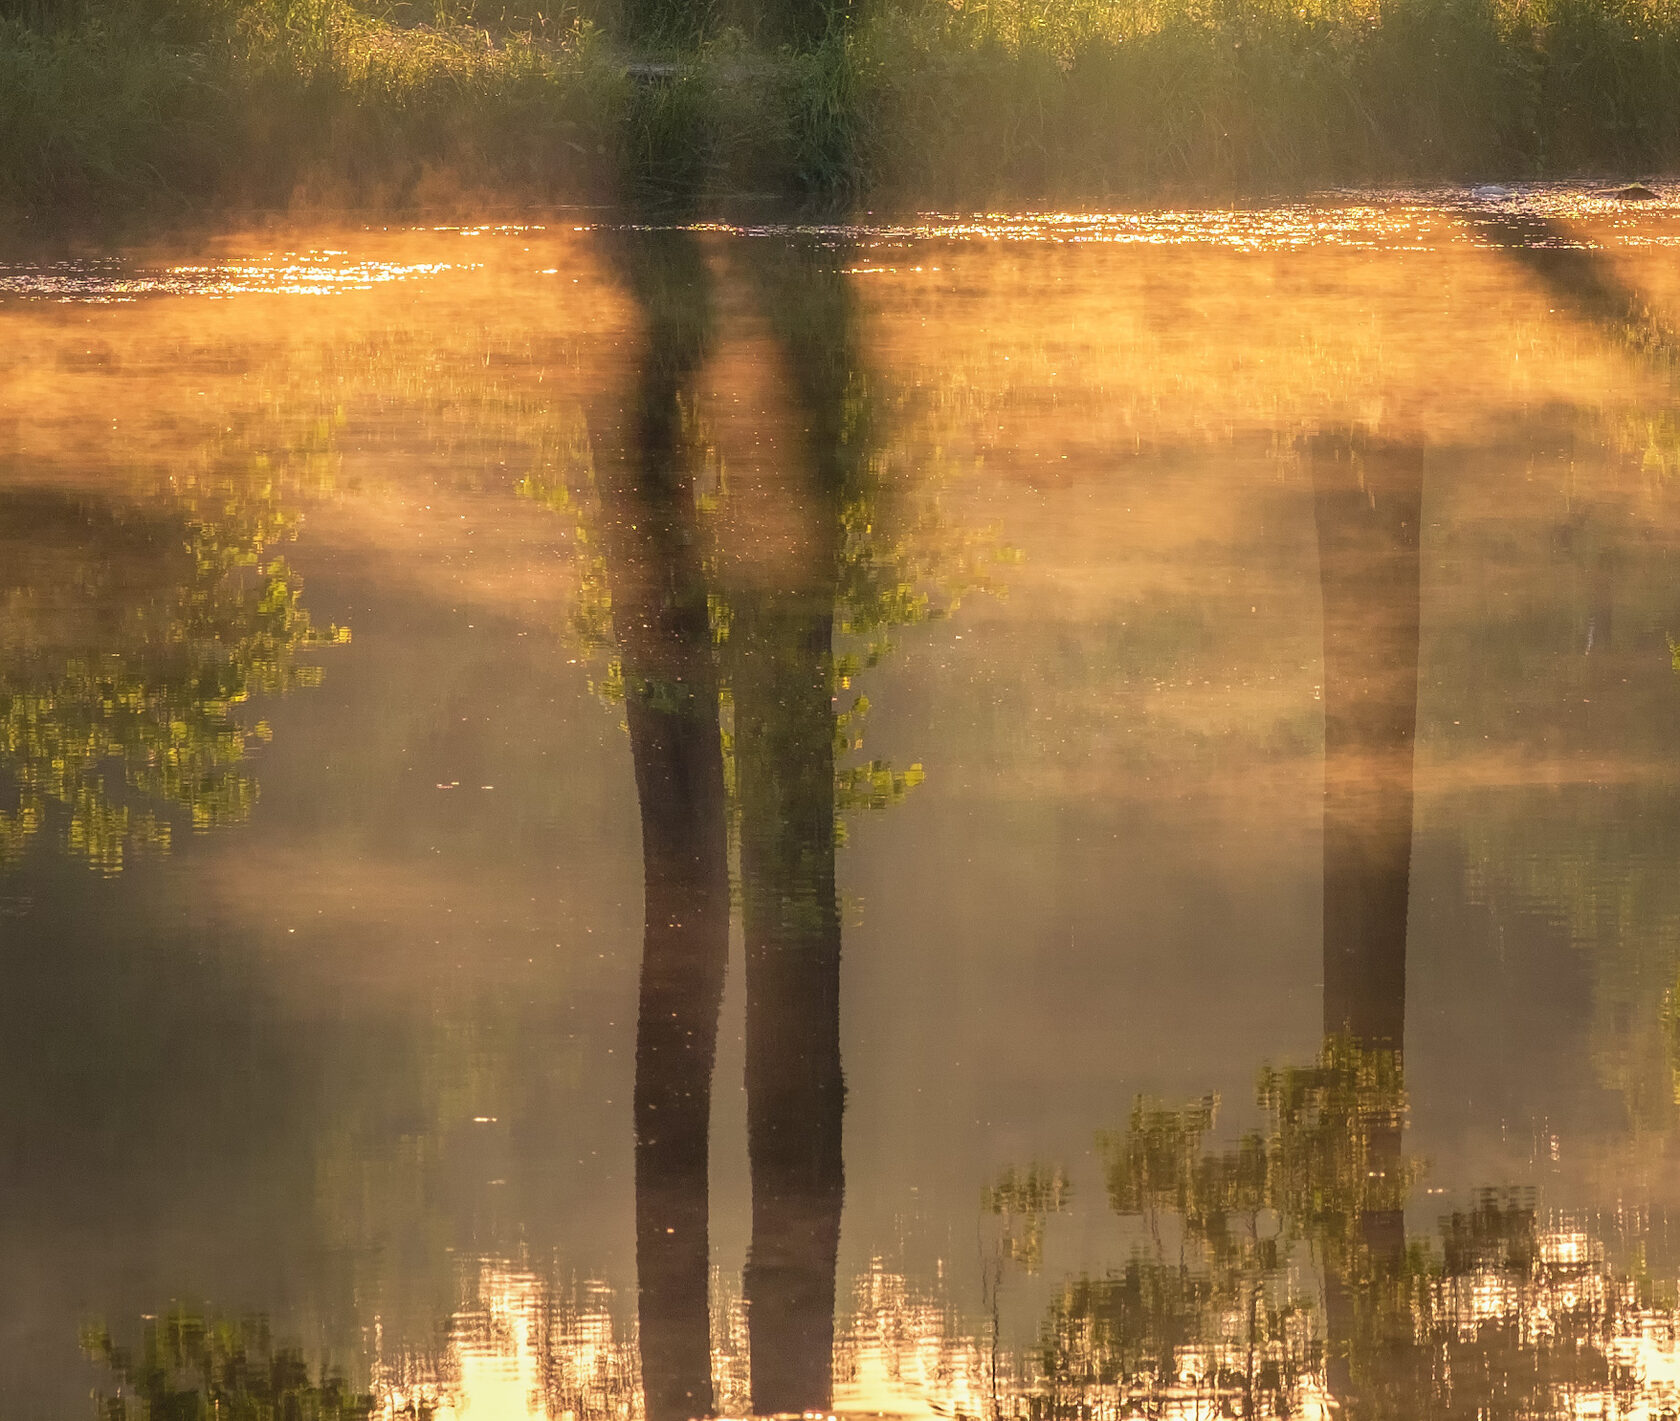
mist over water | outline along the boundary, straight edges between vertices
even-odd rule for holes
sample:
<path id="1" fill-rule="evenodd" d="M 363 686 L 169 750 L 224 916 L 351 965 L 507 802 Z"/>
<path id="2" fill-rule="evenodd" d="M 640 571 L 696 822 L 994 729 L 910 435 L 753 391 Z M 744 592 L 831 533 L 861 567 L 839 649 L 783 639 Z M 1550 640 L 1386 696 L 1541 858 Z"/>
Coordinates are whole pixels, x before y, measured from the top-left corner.
<path id="1" fill-rule="evenodd" d="M 1271 208 L 746 227 L 570 220 L 405 230 L 338 225 L 0 268 L 0 1415 L 248 1414 L 583 1418 L 812 1413 L 968 1416 L 1655 1416 L 1680 1407 L 1680 1026 L 1680 521 L 1673 204 L 1542 188 L 1371 195 Z"/>

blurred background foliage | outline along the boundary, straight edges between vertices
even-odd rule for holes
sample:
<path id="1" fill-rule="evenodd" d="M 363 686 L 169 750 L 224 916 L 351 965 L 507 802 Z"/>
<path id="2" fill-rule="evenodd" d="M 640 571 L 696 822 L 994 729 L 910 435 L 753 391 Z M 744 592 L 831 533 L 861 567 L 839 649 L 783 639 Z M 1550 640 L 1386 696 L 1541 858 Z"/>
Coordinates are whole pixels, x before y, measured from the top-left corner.
<path id="1" fill-rule="evenodd" d="M 1680 5 L 1668 0 L 1261 0 L 624 0 L 4 0 L 0 23 L 0 205 L 38 221 L 205 207 L 469 209 L 499 202 L 606 201 L 653 133 L 663 162 L 703 185 L 715 205 L 771 191 L 840 206 L 1074 202 L 1188 192 L 1223 195 L 1354 184 L 1420 183 L 1662 171 L 1680 155 Z"/>

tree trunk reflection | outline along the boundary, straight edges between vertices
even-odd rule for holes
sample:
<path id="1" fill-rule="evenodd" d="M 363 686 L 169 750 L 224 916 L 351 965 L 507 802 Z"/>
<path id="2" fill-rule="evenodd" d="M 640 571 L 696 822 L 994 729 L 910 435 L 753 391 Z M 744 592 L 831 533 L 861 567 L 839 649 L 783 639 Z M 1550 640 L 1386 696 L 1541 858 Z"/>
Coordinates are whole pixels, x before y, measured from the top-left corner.
<path id="1" fill-rule="evenodd" d="M 713 1412 L 709 1308 L 708 1184 L 711 1089 L 728 944 L 727 809 L 718 713 L 719 693 L 694 492 L 683 443 L 681 400 L 703 360 L 709 316 L 708 279 L 702 255 L 689 234 L 666 231 L 622 233 L 617 258 L 648 325 L 625 449 L 599 471 L 615 626 L 623 660 L 625 703 L 642 825 L 645 907 L 634 1091 L 637 1250 L 642 1370 L 649 1421 L 679 1421 Z"/>
<path id="2" fill-rule="evenodd" d="M 1403 1048 L 1419 638 L 1419 528 L 1422 494 L 1422 452 L 1416 445 L 1386 446 L 1342 436 L 1325 436 L 1311 446 L 1324 618 L 1323 1027 L 1327 1039 L 1349 1041 L 1356 1053 L 1391 1052 L 1398 1058 Z M 1326 1265 L 1327 1381 L 1332 1394 L 1348 1404 L 1360 1399 L 1352 1365 L 1354 1350 L 1384 1349 L 1371 1315 L 1361 1320 L 1351 1288 L 1358 1287 L 1374 1302 L 1405 1257 L 1405 1222 L 1401 1205 L 1402 1117 L 1391 1101 L 1361 1101 L 1349 1122 L 1364 1156 L 1352 1163 L 1366 1175 L 1354 1234 Z M 1350 1265 L 1363 1275 L 1356 1283 L 1345 1274 Z"/>
<path id="3" fill-rule="evenodd" d="M 792 585 L 747 589 L 735 602 L 731 660 L 741 812 L 741 864 L 746 965 L 748 1131 L 753 1201 L 751 1248 L 744 1281 L 749 1323 L 752 1407 L 756 1413 L 825 1411 L 831 1402 L 836 1262 L 844 1187 L 842 1148 L 843 1081 L 839 1028 L 841 929 L 835 889 L 836 807 L 833 637 L 841 555 L 841 514 L 858 459 L 848 417 L 855 363 L 853 322 L 840 251 L 795 245 L 761 258 L 752 273 L 785 356 L 794 403 L 805 428 L 806 469 L 789 489 L 809 504 L 810 545 Z"/>

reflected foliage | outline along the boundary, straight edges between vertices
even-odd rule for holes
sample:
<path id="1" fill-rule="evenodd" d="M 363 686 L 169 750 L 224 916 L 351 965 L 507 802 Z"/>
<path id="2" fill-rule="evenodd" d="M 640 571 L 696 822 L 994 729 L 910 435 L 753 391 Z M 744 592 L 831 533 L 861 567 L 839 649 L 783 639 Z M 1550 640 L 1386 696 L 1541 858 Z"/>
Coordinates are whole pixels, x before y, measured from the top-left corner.
<path id="1" fill-rule="evenodd" d="M 833 628 L 829 662 L 837 833 L 844 842 L 848 814 L 897 805 L 924 780 L 922 764 L 899 765 L 863 753 L 872 700 L 856 683 L 890 654 L 904 630 L 950 617 L 975 591 L 997 592 L 997 569 L 1017 556 L 989 530 L 955 529 L 938 502 L 938 482 L 950 473 L 938 448 L 946 433 L 932 421 L 906 431 L 904 399 L 862 361 L 843 251 L 812 239 L 793 239 L 771 257 L 758 257 L 744 272 L 783 350 L 807 353 L 789 363 L 798 408 L 814 420 L 803 441 L 814 482 L 795 494 L 820 512 L 822 546 L 813 555 L 831 589 Z M 595 692 L 609 704 L 622 705 L 627 693 L 625 661 L 614 631 L 614 597 L 606 544 L 613 515 L 602 498 L 601 461 L 614 458 L 612 417 L 562 405 L 515 490 L 566 520 L 571 529 L 575 586 L 566 637 L 589 660 Z M 691 477 L 697 547 L 704 551 L 710 625 L 721 659 L 725 761 L 732 807 L 738 794 L 735 682 L 742 666 L 730 649 L 759 634 L 740 623 L 764 595 L 742 579 L 722 545 L 733 522 L 750 528 L 760 494 L 730 474 L 731 451 L 697 388 L 673 391 L 674 432 Z M 670 262 L 675 243 L 662 259 L 641 261 L 634 279 L 637 307 L 660 325 L 699 318 Z M 683 264 L 701 260 L 704 250 L 691 240 L 681 245 Z M 626 269 L 621 251 L 613 256 L 614 269 Z"/>
<path id="2" fill-rule="evenodd" d="M 1380 1352 L 1397 1319 L 1407 1316 L 1424 1263 L 1412 1253 L 1388 1251 L 1373 1224 L 1399 1209 L 1416 1170 L 1388 1149 L 1406 1104 L 1398 1059 L 1392 1051 L 1364 1049 L 1348 1038 L 1331 1038 L 1313 1067 L 1263 1070 L 1256 1089 L 1267 1123 L 1222 1150 L 1209 1146 L 1219 1103 L 1211 1096 L 1178 1109 L 1139 1099 L 1124 1131 L 1099 1137 L 1111 1207 L 1147 1222 L 1153 1244 L 1116 1276 L 1072 1282 L 1055 1302 L 1044 1328 L 1043 1365 L 1053 1411 L 1064 1387 L 1114 1386 L 1143 1395 L 1192 1386 L 1232 1392 L 1250 1409 L 1257 1394 L 1292 1394 L 1324 1359 L 1323 1304 L 1303 1289 L 1298 1264 L 1307 1255 L 1354 1300 L 1353 1324 L 1363 1340 L 1352 1349 L 1361 1363 Z"/>
<path id="3" fill-rule="evenodd" d="M 1062 1212 L 1071 1198 L 1071 1187 L 1065 1171 L 1059 1166 L 1045 1166 L 1035 1162 L 1024 1169 L 1008 1168 L 982 1196 L 982 1209 L 1000 1219 L 1003 1226 L 1002 1255 L 1030 1272 L 1036 1272 L 1042 1264 L 1046 1216 Z"/>
<path id="4" fill-rule="evenodd" d="M 1243 1312 L 1244 1333 L 1229 1329 L 1215 1285 L 1207 1275 L 1156 1260 L 1134 1258 L 1119 1271 L 1097 1279 L 1081 1278 L 1067 1284 L 1054 1302 L 1041 1334 L 1039 1365 L 1043 1382 L 1033 1412 L 1057 1416 L 1086 1414 L 1096 1391 L 1116 1392 L 1122 1414 L 1151 1414 L 1187 1393 L 1290 1395 L 1316 1361 L 1316 1350 L 1304 1325 L 1304 1310 L 1290 1301 L 1277 1302 L 1256 1288 Z"/>
<path id="5" fill-rule="evenodd" d="M 1444 1215 L 1434 1235 L 1406 1236 L 1399 1213 L 1418 1175 L 1389 1145 L 1406 1105 L 1397 1059 L 1332 1039 L 1314 1067 L 1263 1070 L 1257 1093 L 1268 1123 L 1221 1150 L 1209 1144 L 1218 1104 L 1211 1096 L 1176 1110 L 1140 1099 L 1125 1130 L 1102 1139 L 1112 1207 L 1147 1221 L 1153 1242 L 1112 1274 L 1069 1280 L 1042 1323 L 1033 1413 L 1082 1416 L 1109 1396 L 1125 1415 L 1190 1403 L 1226 1415 L 1288 1415 L 1330 1404 L 1355 1417 L 1559 1417 L 1622 1409 L 1665 1393 L 1639 1356 L 1640 1338 L 1669 1335 L 1674 1301 L 1651 1283 L 1638 1241 L 1627 1266 L 1617 1269 L 1602 1242 L 1568 1217 L 1542 1225 L 1532 1190 L 1482 1190 L 1466 1208 Z"/>
<path id="6" fill-rule="evenodd" d="M 1394 1051 L 1365 1049 L 1345 1037 L 1329 1039 L 1315 1066 L 1263 1069 L 1256 1096 L 1268 1122 L 1223 1151 L 1210 1150 L 1207 1139 L 1217 1118 L 1216 1096 L 1176 1110 L 1140 1098 L 1124 1132 L 1100 1136 L 1110 1202 L 1116 1212 L 1154 1218 L 1169 1212 L 1179 1217 L 1188 1236 L 1205 1245 L 1215 1261 L 1249 1264 L 1238 1241 L 1238 1222 L 1268 1213 L 1277 1217 L 1283 1230 L 1252 1255 L 1275 1267 L 1293 1241 L 1310 1239 L 1350 1262 L 1358 1251 L 1356 1222 L 1362 1215 L 1399 1208 L 1417 1175 L 1413 1163 L 1390 1169 L 1383 1145 L 1407 1109 L 1400 1064 Z"/>
<path id="7" fill-rule="evenodd" d="M 83 1347 L 112 1377 L 112 1389 L 95 1392 L 100 1421 L 303 1421 L 362 1421 L 375 1415 L 375 1397 L 353 1390 L 336 1371 L 312 1368 L 299 1349 L 276 1344 L 264 1317 L 238 1321 L 177 1309 L 145 1321 L 138 1346 L 118 1345 L 102 1326 L 87 1329 Z"/>
<path id="8" fill-rule="evenodd" d="M 935 512 L 924 512 L 911 524 L 881 519 L 882 489 L 876 488 L 841 509 L 840 565 L 834 615 L 835 647 L 829 679 L 836 702 L 833 714 L 836 829 L 843 842 L 848 812 L 886 808 L 901 802 L 925 777 L 919 761 L 901 768 L 879 757 L 859 758 L 873 702 L 853 682 L 892 650 L 896 632 L 950 616 L 968 593 L 993 587 L 987 564 L 1002 557 L 993 549 L 954 544 Z M 575 587 L 568 628 L 568 641 L 590 658 L 593 690 L 608 704 L 622 705 L 630 692 L 621 647 L 614 637 L 613 608 L 596 453 L 582 414 L 565 416 L 557 466 L 524 476 L 516 491 L 568 520 L 573 531 Z M 735 507 L 722 473 L 723 454 L 691 398 L 680 402 L 685 440 L 695 464 L 696 537 L 709 546 L 718 521 Z M 735 633 L 741 596 L 724 590 L 715 552 L 708 560 L 709 612 L 713 641 L 722 649 Z M 738 787 L 733 689 L 726 659 L 723 668 L 724 744 L 732 804 Z"/>
<path id="9" fill-rule="evenodd" d="M 53 491 L 9 491 L 0 500 L 0 838 L 0 867 L 15 861 L 41 835 L 104 874 L 117 873 L 134 852 L 167 848 L 180 817 L 196 831 L 242 820 L 259 792 L 245 765 L 251 747 L 269 736 L 267 723 L 242 713 L 247 701 L 319 682 L 320 668 L 299 659 L 308 649 L 349 639 L 344 628 L 316 626 L 303 607 L 298 577 L 276 548 L 295 533 L 296 521 L 267 479 L 198 488 L 151 505 L 129 505 Z"/>

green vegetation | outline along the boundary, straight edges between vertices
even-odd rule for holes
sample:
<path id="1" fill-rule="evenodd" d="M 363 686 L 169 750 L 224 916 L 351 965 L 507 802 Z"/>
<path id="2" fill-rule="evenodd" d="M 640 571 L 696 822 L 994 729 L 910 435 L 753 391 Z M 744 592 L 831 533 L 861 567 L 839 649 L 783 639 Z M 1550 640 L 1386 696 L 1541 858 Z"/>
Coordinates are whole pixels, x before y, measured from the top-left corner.
<path id="1" fill-rule="evenodd" d="M 0 18 L 0 205 L 16 214 L 77 219 L 147 210 L 365 205 L 434 210 L 507 202 L 608 201 L 622 195 L 621 173 L 670 174 L 713 194 L 797 193 L 823 200 L 916 205 L 1095 200 L 1174 191 L 1219 194 L 1328 185 L 1657 171 L 1680 155 L 1680 5 L 1673 0 L 883 0 L 864 10 L 595 0 L 5 0 Z"/>
<path id="2" fill-rule="evenodd" d="M 83 1340 L 88 1353 L 109 1368 L 117 1389 L 98 1396 L 98 1413 L 103 1421 L 208 1421 L 212 1418 L 251 1421 L 343 1421 L 372 1416 L 374 1399 L 349 1389 L 342 1378 L 328 1370 L 315 1375 L 299 1350 L 274 1345 L 266 1319 L 257 1318 L 246 1322 L 210 1318 L 179 1308 L 146 1320 L 139 1347 L 118 1346 L 103 1327 L 88 1328 Z"/>
<path id="3" fill-rule="evenodd" d="M 827 688 L 823 717 L 833 759 L 835 835 L 844 844 L 848 815 L 900 804 L 925 778 L 920 761 L 901 766 L 862 753 L 872 702 L 856 683 L 890 654 L 903 630 L 950 617 L 970 595 L 1003 591 L 996 569 L 1019 556 L 998 542 L 995 529 L 956 528 L 939 506 L 939 482 L 950 470 L 931 448 L 940 431 L 906 430 L 905 398 L 859 360 L 852 311 L 835 261 L 805 247 L 753 278 L 754 293 L 786 348 L 838 362 L 834 369 L 805 369 L 802 398 L 820 435 L 810 453 L 820 486 L 801 495 L 823 522 L 824 558 L 833 565 L 832 582 L 816 600 L 832 618 L 830 648 L 819 676 Z M 802 642 L 766 625 L 764 599 L 743 576 L 731 543 L 768 503 L 766 490 L 732 477 L 709 404 L 685 393 L 680 434 L 682 460 L 694 467 L 694 535 L 706 551 L 707 619 L 720 664 L 724 759 L 733 815 L 740 812 L 737 690 L 761 662 L 806 654 Z M 608 704 L 622 705 L 631 695 L 663 710 L 676 710 L 687 692 L 678 682 L 628 674 L 615 630 L 607 545 L 614 514 L 602 503 L 597 442 L 610 459 L 616 433 L 603 425 L 592 431 L 579 408 L 561 408 L 517 492 L 569 520 L 576 543 L 577 593 L 568 629 L 570 645 L 587 656 L 596 693 Z M 686 285 L 659 260 L 649 260 L 636 279 L 662 330 L 711 321 L 706 314 L 682 310 Z"/>
<path id="4" fill-rule="evenodd" d="M 1469 1208 L 1440 1217 L 1435 1235 L 1407 1232 L 1401 1210 L 1419 1171 L 1399 1149 L 1406 1102 L 1398 1056 L 1331 1037 L 1314 1066 L 1262 1070 L 1256 1091 L 1267 1121 L 1224 1149 L 1210 1148 L 1218 1102 L 1211 1096 L 1177 1109 L 1139 1099 L 1124 1131 L 1099 1138 L 1115 1213 L 1145 1221 L 1153 1244 L 1104 1275 L 1069 1278 L 1055 1294 L 1040 1330 L 1034 1415 L 1087 1416 L 1106 1407 L 1148 1415 L 1166 1399 L 1192 1397 L 1218 1415 L 1295 1415 L 1313 1394 L 1353 1417 L 1525 1417 L 1577 1415 L 1582 1397 L 1614 1393 L 1625 1402 L 1637 1392 L 1635 1373 L 1614 1368 L 1615 1338 L 1638 1332 L 1641 1309 L 1671 1305 L 1568 1220 L 1543 1228 L 1531 1189 L 1478 1190 Z"/>
<path id="5" fill-rule="evenodd" d="M 1044 1166 L 1035 1162 L 1022 1171 L 1012 1167 L 1002 1172 L 996 1184 L 985 1190 L 982 1197 L 982 1210 L 998 1217 L 1002 1225 L 1000 1244 L 1002 1257 L 1018 1264 L 1029 1273 L 1038 1271 L 1043 1261 L 1043 1246 L 1047 1216 L 1064 1211 L 1071 1194 L 1071 1187 L 1065 1171 L 1059 1166 Z"/>
<path id="6" fill-rule="evenodd" d="M 41 838 L 108 876 L 120 872 L 133 853 L 166 850 L 182 821 L 197 833 L 247 818 L 259 793 L 247 759 L 252 746 L 270 738 L 267 722 L 248 714 L 250 701 L 319 683 L 322 671 L 299 653 L 349 640 L 347 628 L 317 626 L 302 605 L 300 580 L 278 550 L 297 533 L 298 516 L 287 500 L 289 473 L 258 455 L 243 472 L 180 476 L 156 508 L 44 490 L 0 495 L 0 612 L 0 870 L 11 867 Z M 282 464 L 308 459 L 308 449 L 295 449 Z"/>
<path id="7" fill-rule="evenodd" d="M 1205 1241 L 1218 1259 L 1245 1246 L 1240 1233 L 1254 1234 L 1253 1220 L 1269 1210 L 1286 1229 L 1324 1244 L 1338 1267 L 1351 1265 L 1367 1246 L 1358 1234 L 1360 1218 L 1402 1207 L 1415 1177 L 1415 1167 L 1398 1156 L 1398 1131 L 1407 1108 L 1398 1055 L 1389 1050 L 1367 1049 L 1348 1037 L 1331 1037 L 1313 1067 L 1263 1068 L 1257 1083 L 1257 1100 L 1267 1110 L 1267 1128 L 1247 1133 L 1233 1148 L 1215 1155 L 1205 1148 L 1217 1114 L 1213 1096 L 1176 1111 L 1142 1099 L 1135 1103 L 1125 1133 L 1099 1135 L 1111 1204 L 1117 1212 L 1154 1219 L 1165 1211 L 1179 1214 L 1189 1235 Z M 1262 1253 L 1274 1267 L 1287 1241 L 1280 1236 Z"/>

